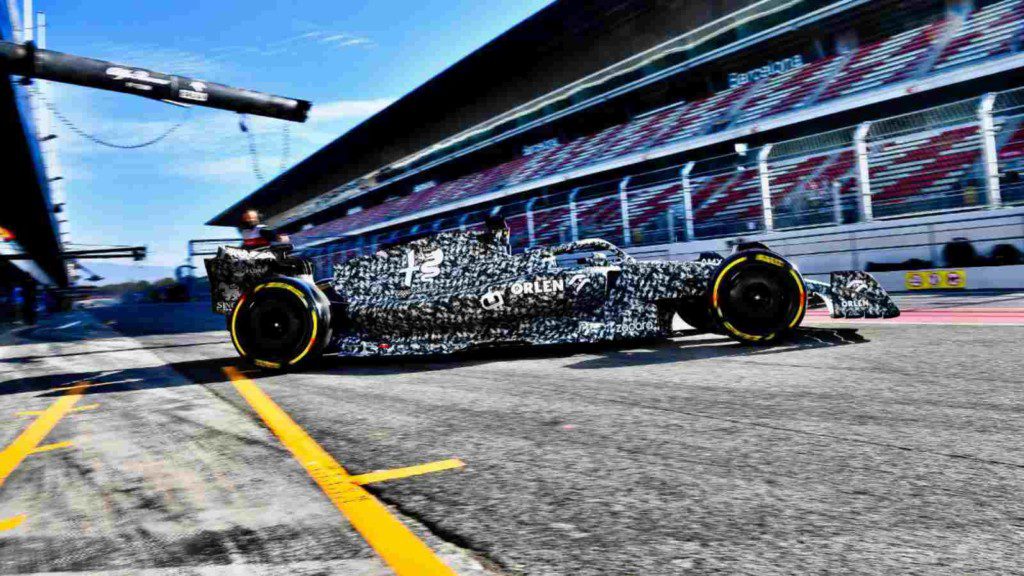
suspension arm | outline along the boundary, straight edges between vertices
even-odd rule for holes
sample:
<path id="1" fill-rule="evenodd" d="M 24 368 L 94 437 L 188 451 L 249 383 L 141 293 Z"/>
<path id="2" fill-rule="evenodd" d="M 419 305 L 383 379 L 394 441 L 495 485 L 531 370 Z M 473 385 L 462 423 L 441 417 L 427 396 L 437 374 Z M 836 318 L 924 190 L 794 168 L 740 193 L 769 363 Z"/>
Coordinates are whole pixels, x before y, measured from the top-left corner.
<path id="1" fill-rule="evenodd" d="M 31 43 L 23 44 L 0 42 L 0 71 L 5 73 L 136 95 L 152 99 L 220 109 L 299 122 L 305 122 L 312 104 L 308 101 L 286 98 L 175 75 L 171 75 L 109 62 L 37 48 Z"/>

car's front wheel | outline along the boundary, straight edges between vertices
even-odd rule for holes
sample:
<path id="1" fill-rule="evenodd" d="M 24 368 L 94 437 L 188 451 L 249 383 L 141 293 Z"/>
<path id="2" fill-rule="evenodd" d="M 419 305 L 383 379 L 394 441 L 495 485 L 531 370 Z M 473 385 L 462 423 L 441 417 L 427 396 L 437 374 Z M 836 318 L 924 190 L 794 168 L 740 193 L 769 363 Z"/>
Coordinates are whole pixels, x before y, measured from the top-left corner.
<path id="1" fill-rule="evenodd" d="M 320 356 L 330 337 L 331 318 L 328 300 L 317 287 L 300 279 L 287 277 L 279 277 L 258 285 L 238 300 L 230 317 L 230 328 L 233 344 L 240 355 L 258 367 L 275 370 L 289 369 L 301 366 Z"/>
<path id="2" fill-rule="evenodd" d="M 725 333 L 737 341 L 764 343 L 775 341 L 798 326 L 804 317 L 806 306 L 806 292 L 802 278 L 797 270 L 787 261 L 778 255 L 766 250 L 750 250 L 737 253 L 724 260 L 711 277 L 709 283 L 710 308 L 712 317 Z"/>

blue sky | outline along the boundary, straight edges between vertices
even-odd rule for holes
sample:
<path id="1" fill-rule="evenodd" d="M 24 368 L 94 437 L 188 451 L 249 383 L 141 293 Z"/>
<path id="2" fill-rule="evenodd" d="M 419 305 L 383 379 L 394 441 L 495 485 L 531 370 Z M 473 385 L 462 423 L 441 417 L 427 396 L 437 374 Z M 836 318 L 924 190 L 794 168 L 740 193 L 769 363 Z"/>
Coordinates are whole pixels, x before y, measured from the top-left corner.
<path id="1" fill-rule="evenodd" d="M 112 0 L 81 2 L 36 0 L 36 10 L 48 13 L 48 48 L 313 101 L 313 117 L 305 125 L 290 124 L 290 155 L 283 159 L 283 121 L 250 118 L 262 171 L 269 178 L 303 158 L 548 3 L 544 0 L 427 0 L 295 1 L 147 2 Z M 130 96 L 51 84 L 51 98 L 60 112 L 82 130 L 116 143 L 129 144 L 149 139 L 187 117 L 181 128 L 161 143 L 135 151 L 100 147 L 57 124 L 59 164 L 53 170 L 66 178 L 60 184 L 67 199 L 72 242 L 82 244 L 143 244 L 150 248 L 149 268 L 129 265 L 89 264 L 110 280 L 167 275 L 168 268 L 183 263 L 187 239 L 233 235 L 230 230 L 202 226 L 205 221 L 258 186 L 237 114 L 196 108 L 190 111 Z"/>

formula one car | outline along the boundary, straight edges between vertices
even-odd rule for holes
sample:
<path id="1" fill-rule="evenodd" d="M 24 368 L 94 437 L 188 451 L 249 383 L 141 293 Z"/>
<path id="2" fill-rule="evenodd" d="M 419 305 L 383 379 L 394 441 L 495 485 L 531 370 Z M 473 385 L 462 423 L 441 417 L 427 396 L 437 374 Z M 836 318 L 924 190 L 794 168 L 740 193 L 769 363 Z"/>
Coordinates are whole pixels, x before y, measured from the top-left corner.
<path id="1" fill-rule="evenodd" d="M 313 281 L 309 260 L 268 252 L 255 252 L 226 247 L 206 262 L 215 312 L 227 314 L 231 338 L 239 354 L 261 368 L 278 369 L 297 368 L 326 353 L 348 356 L 447 354 L 476 348 L 637 340 L 672 336 L 674 314 L 698 330 L 724 333 L 741 342 L 770 343 L 799 327 L 809 303 L 827 306 L 833 317 L 893 318 L 900 313 L 892 300 L 871 276 L 862 272 L 832 272 L 829 284 L 805 279 L 786 259 L 759 244 L 745 245 L 726 258 L 708 256 L 696 261 L 638 261 L 609 242 L 593 239 L 512 255 L 507 228 L 501 222 L 483 231 L 447 232 L 399 244 L 337 265 L 331 278 Z"/>

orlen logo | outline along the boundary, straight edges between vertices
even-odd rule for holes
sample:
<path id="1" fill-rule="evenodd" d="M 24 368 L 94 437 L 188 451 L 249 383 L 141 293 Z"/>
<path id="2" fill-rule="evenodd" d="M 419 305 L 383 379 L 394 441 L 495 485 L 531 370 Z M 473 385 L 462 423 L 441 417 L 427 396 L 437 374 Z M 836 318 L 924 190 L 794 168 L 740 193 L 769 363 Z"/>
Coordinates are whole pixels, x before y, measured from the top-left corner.
<path id="1" fill-rule="evenodd" d="M 512 284 L 509 288 L 510 292 L 514 295 L 531 294 L 537 294 L 560 293 L 564 292 L 565 284 L 564 279 L 558 278 L 538 278 L 532 281 L 525 281 Z"/>
<path id="2" fill-rule="evenodd" d="M 403 284 L 408 287 L 412 287 L 414 275 L 419 272 L 419 282 L 431 282 L 441 273 L 440 265 L 443 261 L 444 257 L 442 249 L 437 249 L 425 255 L 423 262 L 417 263 L 414 250 L 407 250 L 407 258 L 408 266 L 401 271 L 405 274 Z"/>

